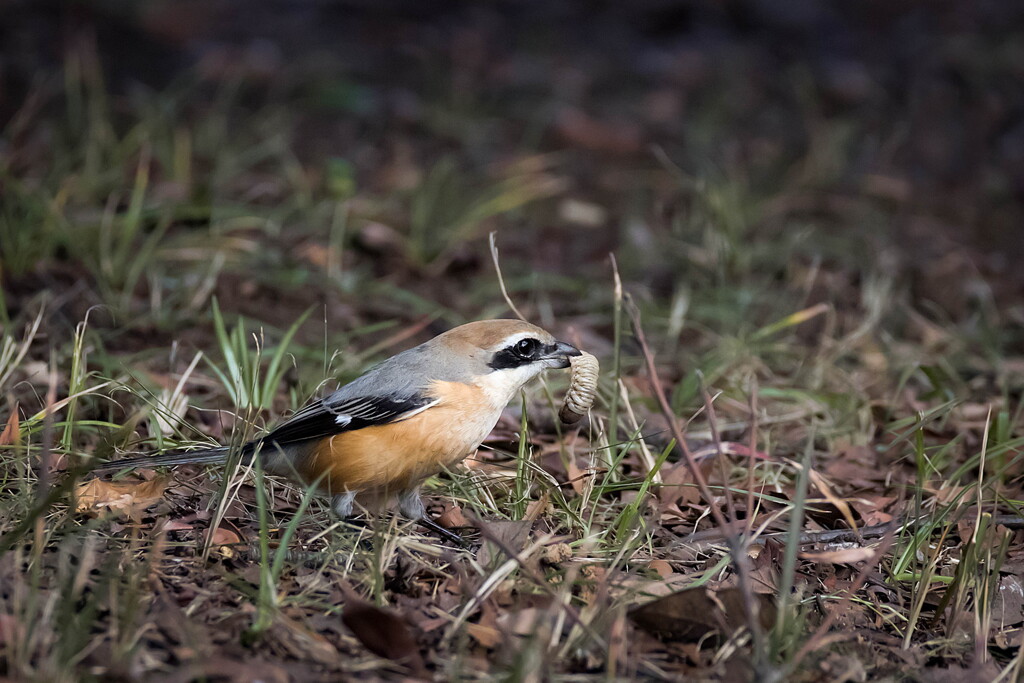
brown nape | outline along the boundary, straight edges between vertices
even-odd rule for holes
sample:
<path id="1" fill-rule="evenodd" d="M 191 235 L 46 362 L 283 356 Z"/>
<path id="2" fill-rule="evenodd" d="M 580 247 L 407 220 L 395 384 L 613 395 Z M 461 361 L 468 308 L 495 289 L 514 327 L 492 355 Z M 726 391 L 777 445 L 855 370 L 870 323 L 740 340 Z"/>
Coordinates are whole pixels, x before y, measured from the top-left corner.
<path id="1" fill-rule="evenodd" d="M 439 336 L 454 344 L 468 344 L 481 348 L 493 348 L 512 335 L 526 332 L 534 334 L 539 339 L 548 343 L 555 341 L 551 335 L 540 327 L 523 321 L 511 319 L 499 319 L 472 322 L 452 329 Z"/>

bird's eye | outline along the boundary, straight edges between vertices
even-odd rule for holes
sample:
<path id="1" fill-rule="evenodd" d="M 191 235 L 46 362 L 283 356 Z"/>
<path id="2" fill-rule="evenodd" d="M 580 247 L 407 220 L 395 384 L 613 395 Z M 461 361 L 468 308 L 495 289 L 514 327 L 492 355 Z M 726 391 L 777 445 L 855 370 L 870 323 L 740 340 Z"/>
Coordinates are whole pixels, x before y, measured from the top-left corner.
<path id="1" fill-rule="evenodd" d="M 523 358 L 532 358 L 535 354 L 540 343 L 535 339 L 527 338 L 521 340 L 514 345 L 514 350 L 517 355 Z"/>

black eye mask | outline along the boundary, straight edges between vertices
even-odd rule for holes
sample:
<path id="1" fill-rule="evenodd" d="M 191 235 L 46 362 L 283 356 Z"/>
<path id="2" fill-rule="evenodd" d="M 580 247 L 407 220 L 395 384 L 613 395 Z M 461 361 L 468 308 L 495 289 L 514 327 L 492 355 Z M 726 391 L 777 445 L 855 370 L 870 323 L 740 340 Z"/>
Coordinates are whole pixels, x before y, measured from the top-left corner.
<path id="1" fill-rule="evenodd" d="M 570 366 L 568 358 L 572 356 L 580 356 L 580 351 L 573 346 L 563 342 L 557 342 L 546 344 L 535 338 L 525 338 L 495 353 L 489 365 L 493 370 L 511 369 L 539 362 L 544 362 L 546 367 L 555 368 L 565 368 Z"/>
<path id="2" fill-rule="evenodd" d="M 496 352 L 488 366 L 496 370 L 517 368 L 534 362 L 539 359 L 543 346 L 539 340 L 532 338 L 524 338 L 511 345 Z"/>

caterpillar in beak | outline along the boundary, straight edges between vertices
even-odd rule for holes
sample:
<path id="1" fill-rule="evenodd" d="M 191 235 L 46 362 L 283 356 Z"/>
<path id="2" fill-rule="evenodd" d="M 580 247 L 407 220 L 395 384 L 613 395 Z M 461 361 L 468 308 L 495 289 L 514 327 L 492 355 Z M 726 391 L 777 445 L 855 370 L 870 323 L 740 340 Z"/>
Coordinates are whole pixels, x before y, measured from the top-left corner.
<path id="1" fill-rule="evenodd" d="M 566 424 L 575 424 L 586 414 L 595 401 L 599 371 L 599 363 L 595 356 L 582 351 L 581 355 L 570 358 L 571 370 L 570 385 L 566 393 L 559 414 L 561 421 Z"/>

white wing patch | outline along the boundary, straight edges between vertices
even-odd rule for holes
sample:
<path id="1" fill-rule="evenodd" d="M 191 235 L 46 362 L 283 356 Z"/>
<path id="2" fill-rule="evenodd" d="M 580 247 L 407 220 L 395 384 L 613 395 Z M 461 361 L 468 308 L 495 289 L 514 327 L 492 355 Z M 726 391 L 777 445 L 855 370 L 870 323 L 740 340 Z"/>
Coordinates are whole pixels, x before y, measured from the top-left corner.
<path id="1" fill-rule="evenodd" d="M 340 428 L 344 428 L 355 419 L 359 419 L 368 421 L 372 421 L 387 416 L 388 412 L 376 408 L 371 404 L 362 404 L 364 405 L 346 406 L 347 410 L 342 413 L 338 413 L 335 418 L 335 422 Z M 401 415 L 396 419 L 405 420 L 439 404 L 440 398 L 418 408 Z M 395 403 L 402 403 L 407 402 L 403 400 Z"/>
<path id="2" fill-rule="evenodd" d="M 419 414 L 424 411 L 437 405 L 440 403 L 440 399 L 435 399 L 435 400 L 419 408 L 404 414 L 398 420 L 404 420 L 412 417 Z"/>

